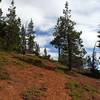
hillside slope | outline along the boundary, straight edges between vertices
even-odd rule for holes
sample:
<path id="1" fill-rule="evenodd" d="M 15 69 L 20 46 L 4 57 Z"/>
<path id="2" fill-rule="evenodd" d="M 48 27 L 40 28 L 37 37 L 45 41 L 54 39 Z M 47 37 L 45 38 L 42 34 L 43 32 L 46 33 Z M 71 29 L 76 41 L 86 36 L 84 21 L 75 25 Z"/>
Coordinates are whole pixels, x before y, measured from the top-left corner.
<path id="1" fill-rule="evenodd" d="M 16 54 L 12 54 L 0 52 L 0 100 L 100 100 L 100 90 L 99 92 L 100 86 L 100 80 L 93 79 L 79 74 L 77 73 L 69 73 L 65 74 L 62 70 L 58 70 L 57 67 L 61 67 L 63 66 L 55 62 L 42 58 L 30 55 L 26 55 L 24 56 Z"/>

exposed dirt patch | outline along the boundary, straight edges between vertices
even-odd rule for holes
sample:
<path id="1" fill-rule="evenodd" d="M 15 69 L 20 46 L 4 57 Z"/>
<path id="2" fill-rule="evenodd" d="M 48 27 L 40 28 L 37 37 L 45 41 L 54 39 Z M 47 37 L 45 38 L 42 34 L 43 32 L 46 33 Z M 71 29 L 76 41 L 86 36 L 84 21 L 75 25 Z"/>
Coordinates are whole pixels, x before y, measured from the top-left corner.
<path id="1" fill-rule="evenodd" d="M 0 65 L 3 66 L 5 70 L 8 74 L 7 75 L 9 75 L 10 79 L 8 78 L 1 78 L 0 81 L 0 100 L 72 100 L 72 98 L 70 95 L 70 93 L 71 91 L 65 87 L 65 84 L 69 83 L 69 81 L 73 80 L 78 82 L 82 85 L 86 85 L 85 84 L 96 87 L 98 90 L 100 87 L 100 80 L 93 79 L 79 74 L 74 74 L 72 73 L 70 74 L 59 73 L 59 71 L 54 71 L 56 67 L 56 65 L 52 62 L 45 60 L 45 62 L 42 62 L 47 66 L 46 69 L 44 65 L 44 67 L 39 67 L 35 66 L 32 64 L 26 63 L 22 61 L 21 61 L 14 57 L 15 56 L 14 54 L 5 56 L 5 52 L 2 56 L 6 59 L 3 60 L 6 60 L 7 64 Z M 86 92 L 84 95 L 84 97 L 88 97 L 84 99 L 87 100 L 100 100 L 100 94 L 98 93 L 91 95 L 91 93 Z M 89 91 L 87 87 L 86 86 L 87 91 Z M 3 74 L 1 75 L 5 75 L 6 74 Z"/>
<path id="2" fill-rule="evenodd" d="M 45 69 L 39 68 L 32 65 L 29 65 L 29 69 L 28 67 L 24 69 L 20 69 L 19 67 L 11 65 L 7 66 L 6 65 L 6 69 L 9 73 L 11 77 L 11 81 L 7 80 L 0 80 L 0 99 L 3 100 L 24 100 L 23 97 L 22 93 L 23 93 L 29 89 L 30 88 L 35 86 L 40 87 L 42 88 L 41 93 L 43 90 L 43 94 L 45 95 L 41 95 L 38 97 L 36 97 L 40 100 L 71 100 L 71 97 L 69 95 L 69 90 L 65 89 L 65 84 L 68 80 L 64 75 L 57 73 L 53 72 L 55 71 L 50 71 Z M 31 99 L 34 100 L 36 99 Z"/>

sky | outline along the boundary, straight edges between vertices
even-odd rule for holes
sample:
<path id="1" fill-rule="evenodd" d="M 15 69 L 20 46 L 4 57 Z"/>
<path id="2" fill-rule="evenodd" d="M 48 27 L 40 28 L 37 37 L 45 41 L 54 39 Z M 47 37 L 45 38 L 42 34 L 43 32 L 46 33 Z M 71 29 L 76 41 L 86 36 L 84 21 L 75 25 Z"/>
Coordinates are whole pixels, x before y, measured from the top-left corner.
<path id="1" fill-rule="evenodd" d="M 57 50 L 53 47 L 50 44 L 50 42 L 53 38 L 53 31 L 55 24 L 56 26 L 57 18 L 59 18 L 62 14 L 63 16 L 63 11 L 66 0 L 30 0 L 15 0 L 15 4 L 17 12 L 17 14 L 21 19 L 23 24 L 27 25 L 31 18 L 33 19 L 34 25 L 36 32 L 36 40 L 39 44 L 41 48 L 41 53 L 43 53 L 43 49 L 46 48 L 47 48 L 49 54 L 55 59 L 57 59 Z M 89 55 L 90 54 L 92 53 L 92 48 L 93 48 L 96 41 L 98 40 L 97 35 L 99 33 L 97 33 L 100 27 L 100 0 L 67 0 L 69 3 L 69 9 L 71 9 L 72 20 L 76 22 L 76 26 L 75 27 L 77 31 L 82 31 L 83 33 L 81 37 L 83 39 L 83 43 Z M 2 0 L 2 1 L 0 5 L 5 15 L 7 12 L 7 10 L 10 5 L 11 1 L 12 0 Z M 99 56 L 99 51 L 98 54 Z"/>

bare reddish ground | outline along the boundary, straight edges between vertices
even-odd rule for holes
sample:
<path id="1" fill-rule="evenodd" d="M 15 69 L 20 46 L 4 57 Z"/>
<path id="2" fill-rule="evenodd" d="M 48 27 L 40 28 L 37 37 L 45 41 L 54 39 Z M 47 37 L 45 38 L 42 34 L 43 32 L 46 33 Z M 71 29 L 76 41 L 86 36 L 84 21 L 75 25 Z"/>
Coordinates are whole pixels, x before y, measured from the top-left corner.
<path id="1" fill-rule="evenodd" d="M 0 80 L 0 100 L 23 100 L 23 95 L 22 95 L 27 89 L 35 86 L 43 88 L 45 93 L 43 93 L 45 94 L 38 99 L 41 100 L 71 100 L 73 99 L 69 96 L 70 90 L 69 90 L 65 88 L 65 84 L 69 82 L 71 80 L 76 80 L 80 82 L 82 84 L 90 84 L 100 88 L 100 81 L 96 80 L 97 79 L 88 78 L 88 77 L 77 74 L 75 77 L 73 74 L 73 76 L 62 74 L 56 72 L 51 70 L 41 68 L 31 65 L 26 64 L 27 67 L 23 68 L 18 67 L 21 65 L 19 65 L 11 63 L 17 60 L 9 56 L 9 60 L 10 62 L 6 67 L 7 72 L 10 74 L 11 80 Z M 100 96 L 98 93 L 96 97 L 91 99 L 86 99 L 89 100 L 100 100 Z M 50 62 L 48 62 L 48 66 L 51 67 L 55 65 Z M 35 100 L 37 99 L 32 99 Z M 86 96 L 88 96 L 87 94 Z"/>
<path id="2" fill-rule="evenodd" d="M 10 81 L 4 80 L 0 80 L 0 100 L 23 100 L 22 96 L 21 94 L 26 90 L 28 90 L 26 89 L 35 86 L 33 85 L 40 87 L 45 87 L 46 91 L 45 90 L 45 95 L 39 98 L 39 100 L 71 100 L 71 97 L 69 95 L 69 90 L 65 89 L 65 82 L 66 84 L 68 80 L 64 75 L 57 73 L 55 73 L 55 72 L 44 69 L 43 69 L 30 65 L 29 68 L 22 69 L 18 69 L 16 65 L 16 67 L 12 65 L 8 65 L 10 66 L 7 66 L 7 70 L 9 73 L 11 77 L 11 80 Z"/>

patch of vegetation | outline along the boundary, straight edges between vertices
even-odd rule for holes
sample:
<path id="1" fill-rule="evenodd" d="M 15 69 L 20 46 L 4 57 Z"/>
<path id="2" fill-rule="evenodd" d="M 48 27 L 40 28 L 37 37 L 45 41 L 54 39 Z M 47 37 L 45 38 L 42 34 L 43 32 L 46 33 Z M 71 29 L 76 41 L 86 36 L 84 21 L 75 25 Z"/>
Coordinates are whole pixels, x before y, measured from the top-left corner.
<path id="1" fill-rule="evenodd" d="M 6 57 L 6 53 L 4 53 L 0 52 L 0 79 L 3 80 L 10 80 L 10 76 L 5 69 L 5 65 L 8 64 L 8 61 Z"/>
<path id="2" fill-rule="evenodd" d="M 100 93 L 100 91 L 96 88 L 90 85 L 82 85 L 79 83 L 75 81 L 70 81 L 70 82 L 66 84 L 66 88 L 70 89 L 71 91 L 70 96 L 72 96 L 72 99 L 75 100 L 86 100 L 84 96 L 85 93 L 91 93 L 89 94 L 94 95 L 96 93 Z"/>
<path id="3" fill-rule="evenodd" d="M 22 55 L 15 57 L 18 58 L 18 59 L 27 63 L 32 64 L 36 66 L 42 67 L 46 67 L 47 66 L 43 63 L 42 59 L 41 59 L 36 56 L 32 56 L 28 55 L 30 56 L 26 55 L 24 56 Z"/>
<path id="4" fill-rule="evenodd" d="M 59 62 L 57 61 L 52 61 L 56 66 L 55 71 L 61 73 L 65 73 L 67 71 L 67 67 Z"/>
<path id="5" fill-rule="evenodd" d="M 44 96 L 44 92 L 43 88 L 34 87 L 27 89 L 23 94 L 23 99 L 26 100 L 40 100 L 38 99 L 42 96 Z"/>
<path id="6" fill-rule="evenodd" d="M 0 70 L 0 79 L 3 80 L 10 80 L 11 79 L 9 74 L 5 71 L 4 70 Z"/>
<path id="7" fill-rule="evenodd" d="M 91 69 L 87 69 L 80 73 L 80 74 L 90 77 L 97 79 L 100 79 L 100 70 L 97 69 L 93 70 L 90 68 Z"/>
<path id="8" fill-rule="evenodd" d="M 21 69 L 26 68 L 30 66 L 27 66 L 27 63 L 23 61 L 17 59 L 14 61 L 12 61 L 14 65 L 18 65 L 18 68 L 23 68 Z"/>
<path id="9" fill-rule="evenodd" d="M 0 55 L 0 67 L 1 67 L 7 64 L 8 61 L 7 60 L 4 56 Z"/>
<path id="10" fill-rule="evenodd" d="M 0 52 L 0 79 L 3 80 L 9 80 L 10 78 L 10 77 L 6 70 L 5 71 L 5 67 L 4 67 L 8 62 L 5 56 L 5 53 Z"/>
<path id="11" fill-rule="evenodd" d="M 85 86 L 83 88 L 87 91 L 93 93 L 100 93 L 100 91 L 96 88 L 90 85 L 83 85 Z"/>
<path id="12" fill-rule="evenodd" d="M 56 67 L 55 71 L 61 73 L 65 73 L 67 70 L 68 69 L 64 66 L 60 66 Z"/>
<path id="13" fill-rule="evenodd" d="M 75 100 L 81 100 L 82 92 L 83 94 L 83 88 L 82 90 L 80 84 L 74 81 L 72 81 L 70 82 L 65 86 L 71 90 L 70 96 L 72 96 L 72 99 Z"/>

